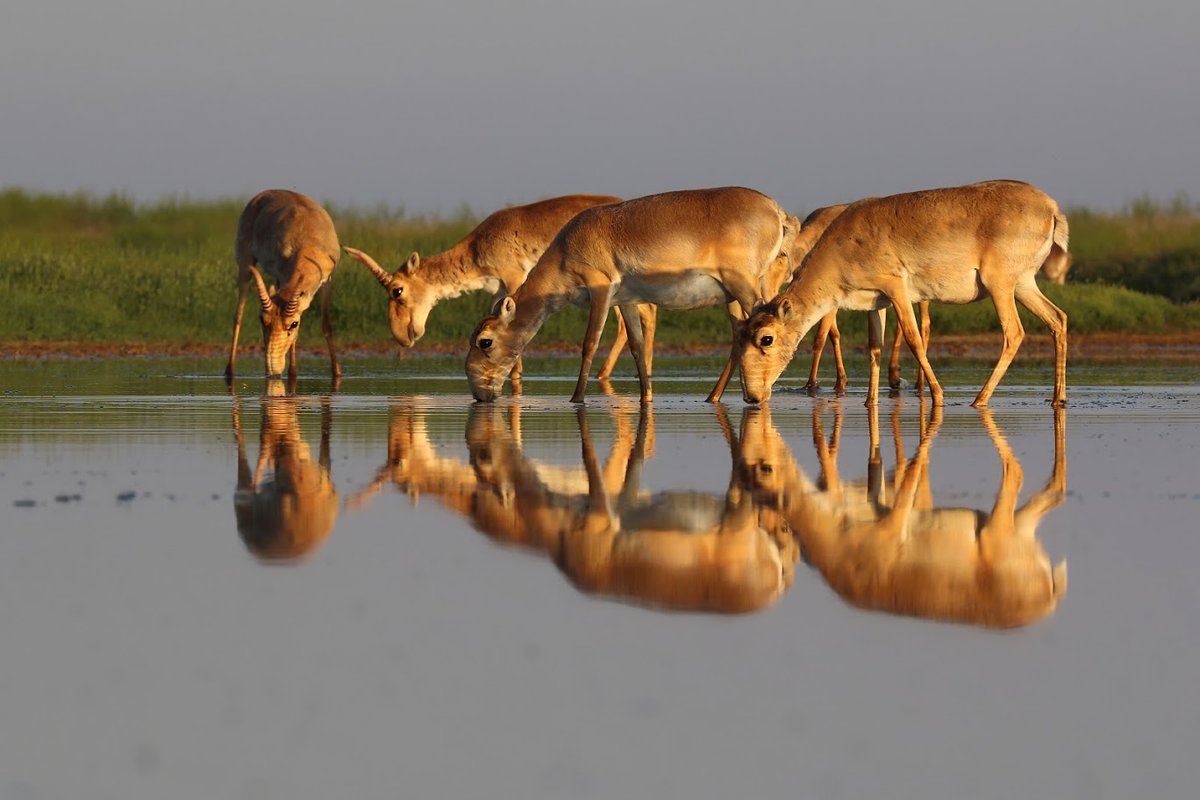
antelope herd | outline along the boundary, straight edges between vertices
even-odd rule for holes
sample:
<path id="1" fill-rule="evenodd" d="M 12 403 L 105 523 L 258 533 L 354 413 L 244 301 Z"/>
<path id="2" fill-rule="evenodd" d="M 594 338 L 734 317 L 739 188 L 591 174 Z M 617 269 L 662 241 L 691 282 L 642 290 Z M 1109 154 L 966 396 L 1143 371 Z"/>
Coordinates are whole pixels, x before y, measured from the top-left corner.
<path id="1" fill-rule="evenodd" d="M 263 560 L 294 560 L 317 550 L 332 530 L 340 506 L 329 459 L 330 407 L 324 403 L 320 457 L 315 463 L 300 433 L 297 398 L 280 390 L 284 370 L 294 390 L 299 319 L 318 293 L 335 388 L 341 376 L 330 320 L 330 279 L 343 251 L 368 270 L 385 291 L 387 322 L 396 341 L 407 349 L 423 337 L 433 307 L 466 292 L 488 291 L 493 301 L 466 344 L 466 376 L 475 404 L 468 415 L 466 463 L 432 443 L 420 404 L 394 399 L 386 460 L 372 483 L 345 501 L 355 511 L 390 484 L 412 497 L 430 496 L 492 539 L 543 553 L 580 590 L 667 609 L 741 614 L 770 605 L 793 583 L 801 555 L 846 602 L 859 607 L 992 627 L 1026 625 L 1051 613 L 1066 589 L 1066 562 L 1053 567 L 1035 536 L 1039 521 L 1065 497 L 1066 314 L 1042 294 L 1036 278 L 1061 284 L 1071 264 L 1067 220 L 1053 199 L 1026 182 L 992 181 L 826 205 L 801 220 L 759 191 L 738 187 L 675 191 L 627 200 L 605 195 L 569 195 L 496 211 L 446 251 L 422 258 L 416 251 L 391 272 L 360 248 L 342 247 L 329 214 L 309 197 L 286 190 L 266 190 L 249 201 L 237 225 L 238 298 L 226 378 L 232 384 L 244 306 L 251 284 L 258 294 L 270 395 L 263 398 L 258 465 L 249 469 L 236 398 L 233 418 L 239 465 L 234 507 L 245 547 Z M 730 453 L 730 478 L 724 494 L 644 491 L 640 479 L 653 444 L 653 350 L 658 308 L 695 309 L 720 303 L 727 308 L 730 330 L 729 359 L 708 396 Z M 934 507 L 928 485 L 929 450 L 941 423 L 945 392 L 929 361 L 930 303 L 965 304 L 990 296 L 1002 330 L 1001 354 L 973 402 L 1002 464 L 1002 482 L 992 511 Z M 847 389 L 837 311 L 866 311 L 871 446 L 866 483 L 841 481 L 836 462 L 842 411 L 836 405 L 833 438 L 826 442 L 818 406 L 812 410 L 813 439 L 822 473 L 819 482 L 807 478 L 773 422 L 768 400 L 805 334 L 815 328 L 806 392 L 817 395 L 819 358 L 827 341 L 834 349 L 837 397 Z M 521 439 L 521 404 L 495 406 L 507 379 L 515 396 L 522 394 L 522 355 L 550 316 L 571 303 L 589 310 L 574 393 L 583 468 L 559 468 L 527 456 Z M 1055 462 L 1049 484 L 1018 508 L 1021 467 L 986 407 L 1024 339 L 1017 302 L 1048 326 L 1054 343 Z M 894 397 L 901 393 L 899 349 L 906 342 L 919 367 L 914 388 L 922 400 L 920 441 L 913 459 L 904 457 L 896 406 L 892 412 L 897 464 L 890 491 L 880 475 L 878 420 L 879 375 L 885 312 L 891 305 L 898 320 L 887 376 Z M 597 377 L 603 389 L 626 343 L 639 380 L 639 404 L 619 399 L 613 413 L 615 437 L 606 463 L 597 458 L 583 402 L 609 310 L 617 312 L 617 338 Z M 746 405 L 738 433 L 720 400 L 736 368 Z M 924 387 L 933 405 L 926 424 Z"/>
<path id="2" fill-rule="evenodd" d="M 945 393 L 928 360 L 930 302 L 961 304 L 991 297 L 1004 335 L 1000 358 L 971 405 L 985 407 L 1025 338 L 1015 304 L 1019 303 L 1044 322 L 1053 336 L 1055 357 L 1053 407 L 1066 404 L 1067 316 L 1038 289 L 1036 275 L 1061 284 L 1070 266 L 1068 223 L 1055 201 L 1039 189 L 1018 181 L 990 181 L 867 199 L 818 209 L 801 222 L 768 196 L 740 187 L 675 191 L 628 200 L 602 195 L 569 195 L 492 213 L 451 249 L 422 260 L 416 252 L 390 274 L 363 250 L 345 247 L 385 288 L 390 329 L 401 346 L 412 347 L 424 334 L 428 316 L 437 302 L 470 291 L 490 291 L 494 303 L 468 341 L 466 371 L 471 393 L 478 402 L 495 401 L 508 378 L 521 393 L 522 353 L 550 316 L 570 303 L 590 309 L 573 401 L 581 404 L 609 309 L 617 308 L 619 336 L 598 377 L 607 379 L 626 340 L 633 356 L 643 403 L 652 401 L 652 352 L 657 306 L 685 310 L 724 302 L 731 325 L 731 355 L 707 400 L 719 401 L 737 365 L 744 401 L 752 405 L 767 401 L 804 335 L 818 323 L 807 390 L 815 393 L 821 349 L 831 339 L 837 367 L 836 393 L 843 394 L 847 383 L 836 319 L 839 308 L 868 313 L 869 372 L 866 405 L 877 404 L 884 316 L 889 305 L 899 318 L 887 377 L 894 392 L 900 388 L 899 351 L 902 336 L 919 364 L 917 392 L 927 385 L 934 405 L 943 405 Z M 286 190 L 266 190 L 250 200 L 237 226 L 238 299 L 226 377 L 232 381 L 244 305 L 251 281 L 259 294 L 267 377 L 296 376 L 296 345 L 301 315 L 321 290 L 323 327 L 335 380 L 341 377 L 329 319 L 330 278 L 342 251 L 330 215 L 310 198 Z M 267 289 L 264 272 L 280 287 Z M 911 309 L 920 304 L 920 326 Z"/>

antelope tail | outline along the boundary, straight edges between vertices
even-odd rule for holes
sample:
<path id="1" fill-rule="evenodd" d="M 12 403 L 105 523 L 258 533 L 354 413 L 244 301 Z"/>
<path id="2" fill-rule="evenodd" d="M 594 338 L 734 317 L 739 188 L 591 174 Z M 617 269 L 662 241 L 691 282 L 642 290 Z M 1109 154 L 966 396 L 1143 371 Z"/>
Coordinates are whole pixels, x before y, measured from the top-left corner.
<path id="1" fill-rule="evenodd" d="M 1041 267 L 1042 274 L 1050 282 L 1061 285 L 1065 283 L 1065 277 L 1072 264 L 1072 258 L 1068 251 L 1069 239 L 1069 229 L 1066 217 L 1057 207 L 1054 212 L 1051 250 Z"/>
<path id="2" fill-rule="evenodd" d="M 344 251 L 354 259 L 365 265 L 372 273 L 381 285 L 388 287 L 392 276 L 385 270 L 370 256 L 364 252 L 354 248 L 348 247 L 343 247 Z"/>

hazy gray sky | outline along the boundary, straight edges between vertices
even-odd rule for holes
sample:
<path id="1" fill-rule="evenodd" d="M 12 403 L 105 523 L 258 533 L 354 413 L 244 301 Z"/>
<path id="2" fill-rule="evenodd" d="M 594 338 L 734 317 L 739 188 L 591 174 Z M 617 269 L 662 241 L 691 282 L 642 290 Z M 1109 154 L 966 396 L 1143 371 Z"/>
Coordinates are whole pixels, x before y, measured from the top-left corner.
<path id="1" fill-rule="evenodd" d="M 363 205 L 385 201 L 415 212 L 451 212 L 465 202 L 479 214 L 513 202 L 572 192 L 605 192 L 629 197 L 677 188 L 739 184 L 761 189 L 796 211 L 859 197 L 1005 176 L 1033 181 L 1064 203 L 1114 208 L 1143 192 L 1165 200 L 1181 190 L 1200 200 L 1200 4 L 1193 0 L 1038 0 L 859 2 L 654 2 L 650 0 L 505 0 L 493 3 L 354 1 L 4 0 L 0 7 L 0 183 L 45 190 L 123 191 L 148 201 L 164 195 L 242 196 L 267 187 L 290 187 L 323 199 Z"/>

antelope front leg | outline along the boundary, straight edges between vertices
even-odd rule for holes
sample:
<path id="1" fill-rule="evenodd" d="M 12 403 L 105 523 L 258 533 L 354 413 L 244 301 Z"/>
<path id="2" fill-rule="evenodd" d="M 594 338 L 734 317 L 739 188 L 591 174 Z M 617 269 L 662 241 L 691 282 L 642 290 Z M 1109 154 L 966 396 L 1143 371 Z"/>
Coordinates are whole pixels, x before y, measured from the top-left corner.
<path id="1" fill-rule="evenodd" d="M 622 351 L 626 345 L 628 339 L 626 331 L 626 326 L 620 308 L 615 310 L 617 328 L 615 336 L 607 357 L 597 375 L 597 379 L 603 381 L 610 379 Z"/>
<path id="2" fill-rule="evenodd" d="M 582 358 L 578 380 L 571 401 L 575 403 L 583 403 L 592 360 L 597 349 L 611 302 L 612 286 L 589 286 L 590 302 L 590 312 L 587 330 L 582 345 Z"/>
<path id="3" fill-rule="evenodd" d="M 731 328 L 731 351 L 725 366 L 716 384 L 707 397 L 705 402 L 714 403 L 719 402 L 732 375 L 733 369 L 737 359 L 738 349 L 738 333 L 740 321 L 749 314 L 743 311 L 743 306 L 735 301 L 727 305 Z"/>
<path id="4" fill-rule="evenodd" d="M 934 373 L 926 355 L 925 349 L 911 304 L 905 291 L 901 287 L 891 298 L 897 313 L 900 326 L 906 340 L 928 381 L 932 401 L 934 406 L 943 406 L 943 390 Z"/>
<path id="5" fill-rule="evenodd" d="M 342 375 L 342 371 L 337 356 L 334 343 L 330 314 L 331 298 L 331 282 L 326 282 L 322 289 L 322 330 L 326 340 L 331 361 L 331 373 L 336 386 Z"/>
<path id="6" fill-rule="evenodd" d="M 239 272 L 238 287 L 239 295 L 234 317 L 233 333 L 229 359 L 224 373 L 227 381 L 232 381 L 234 374 L 234 368 L 240 332 L 249 285 L 249 276 L 243 281 Z"/>

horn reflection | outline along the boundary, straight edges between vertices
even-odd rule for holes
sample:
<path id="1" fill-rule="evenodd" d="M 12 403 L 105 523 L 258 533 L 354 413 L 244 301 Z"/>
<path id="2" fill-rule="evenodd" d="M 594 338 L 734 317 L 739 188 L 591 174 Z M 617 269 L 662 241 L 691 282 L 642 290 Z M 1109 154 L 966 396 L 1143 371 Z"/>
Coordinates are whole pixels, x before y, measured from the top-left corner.
<path id="1" fill-rule="evenodd" d="M 321 434 L 318 460 L 314 463 L 309 446 L 302 437 L 298 412 L 303 399 L 283 394 L 283 381 L 268 381 L 268 395 L 261 398 L 261 423 L 257 464 L 251 471 L 242 432 L 240 398 L 233 399 L 232 419 L 238 454 L 238 474 L 234 505 L 238 531 L 248 551 L 264 562 L 293 562 L 312 554 L 327 539 L 335 524 L 339 507 L 338 493 L 331 476 L 329 443 L 332 413 L 329 397 L 321 398 Z"/>

